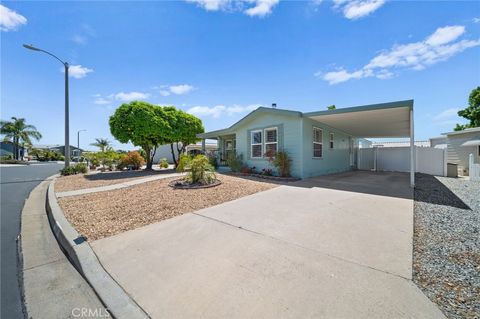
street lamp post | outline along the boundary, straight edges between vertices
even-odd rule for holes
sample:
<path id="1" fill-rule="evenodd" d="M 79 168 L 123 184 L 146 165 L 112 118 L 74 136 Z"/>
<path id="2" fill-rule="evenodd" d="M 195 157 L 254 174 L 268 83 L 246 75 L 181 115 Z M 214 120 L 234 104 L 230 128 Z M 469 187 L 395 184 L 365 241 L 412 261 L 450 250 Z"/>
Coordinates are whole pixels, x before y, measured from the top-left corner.
<path id="1" fill-rule="evenodd" d="M 65 167 L 69 167 L 70 163 L 70 153 L 69 130 L 69 74 L 68 76 L 69 70 L 69 66 L 68 62 L 63 61 L 53 54 L 49 52 L 42 49 L 37 48 L 31 45 L 24 44 L 23 46 L 28 49 L 35 51 L 43 52 L 53 57 L 59 61 L 64 65 L 65 71 L 65 146 L 64 150 L 65 162 Z"/>
<path id="2" fill-rule="evenodd" d="M 80 132 L 87 131 L 84 129 L 80 130 L 78 130 L 77 133 L 77 148 L 80 149 L 79 139 L 80 135 Z"/>

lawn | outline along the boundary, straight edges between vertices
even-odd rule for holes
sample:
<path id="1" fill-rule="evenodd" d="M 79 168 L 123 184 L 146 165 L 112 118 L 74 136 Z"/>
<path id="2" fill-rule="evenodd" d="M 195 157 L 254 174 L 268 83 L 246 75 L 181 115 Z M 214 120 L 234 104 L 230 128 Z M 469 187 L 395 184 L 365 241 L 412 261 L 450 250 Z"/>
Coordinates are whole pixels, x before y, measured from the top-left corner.
<path id="1" fill-rule="evenodd" d="M 168 183 L 179 177 L 158 180 L 118 190 L 94 193 L 78 196 L 63 197 L 58 199 L 60 205 L 69 221 L 79 233 L 87 237 L 91 241 L 106 237 L 180 215 L 233 200 L 242 197 L 279 186 L 266 181 L 258 181 L 218 174 L 217 177 L 223 184 L 212 188 L 183 190 L 171 188 Z M 75 176 L 71 180 L 83 181 L 81 176 Z M 57 185 L 54 186 L 58 192 Z"/>

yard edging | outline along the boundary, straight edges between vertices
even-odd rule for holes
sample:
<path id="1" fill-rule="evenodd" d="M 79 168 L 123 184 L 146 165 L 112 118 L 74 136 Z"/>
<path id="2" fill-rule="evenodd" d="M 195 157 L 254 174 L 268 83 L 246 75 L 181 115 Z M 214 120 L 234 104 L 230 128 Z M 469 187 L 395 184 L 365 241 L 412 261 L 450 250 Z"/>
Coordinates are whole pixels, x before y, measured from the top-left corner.
<path id="1" fill-rule="evenodd" d="M 50 182 L 47 193 L 46 204 L 48 218 L 54 234 L 60 246 L 76 269 L 87 281 L 107 308 L 110 313 L 116 318 L 150 318 L 145 312 L 123 289 L 110 275 L 103 267 L 93 250 L 87 241 L 82 237 L 78 233 L 68 221 L 65 216 L 57 201 L 54 188 L 55 179 Z"/>

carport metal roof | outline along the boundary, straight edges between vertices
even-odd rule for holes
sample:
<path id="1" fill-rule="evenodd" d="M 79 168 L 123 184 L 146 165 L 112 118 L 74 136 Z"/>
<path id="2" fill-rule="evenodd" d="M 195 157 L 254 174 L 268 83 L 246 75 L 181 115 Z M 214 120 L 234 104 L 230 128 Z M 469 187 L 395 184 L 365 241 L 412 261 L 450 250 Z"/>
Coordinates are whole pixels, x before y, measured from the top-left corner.
<path id="1" fill-rule="evenodd" d="M 304 116 L 338 129 L 355 137 L 371 138 L 410 137 L 411 133 L 410 112 L 413 108 L 413 100 L 406 100 L 387 103 L 369 105 L 314 112 L 304 113 Z"/>

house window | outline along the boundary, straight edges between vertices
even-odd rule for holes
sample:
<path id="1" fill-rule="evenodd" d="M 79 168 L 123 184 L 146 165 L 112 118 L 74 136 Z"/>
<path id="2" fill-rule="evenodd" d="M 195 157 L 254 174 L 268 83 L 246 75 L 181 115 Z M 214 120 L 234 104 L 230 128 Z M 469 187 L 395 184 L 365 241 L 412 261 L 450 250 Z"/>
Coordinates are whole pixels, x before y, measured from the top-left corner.
<path id="1" fill-rule="evenodd" d="M 334 147 L 334 133 L 330 133 L 329 136 L 330 137 L 329 141 L 329 145 L 330 149 L 333 149 Z"/>
<path id="2" fill-rule="evenodd" d="M 277 128 L 269 128 L 264 130 L 265 142 L 265 155 L 271 157 L 269 156 L 274 156 L 277 151 L 278 139 Z"/>
<path id="3" fill-rule="evenodd" d="M 254 158 L 261 158 L 262 156 L 263 141 L 262 140 L 262 132 L 263 131 L 260 130 L 256 131 L 252 131 L 251 134 L 251 157 Z"/>
<path id="4" fill-rule="evenodd" d="M 313 157 L 316 158 L 321 158 L 323 155 L 322 151 L 323 149 L 323 142 L 322 144 L 323 137 L 323 133 L 322 129 L 314 127 L 313 130 Z"/>

